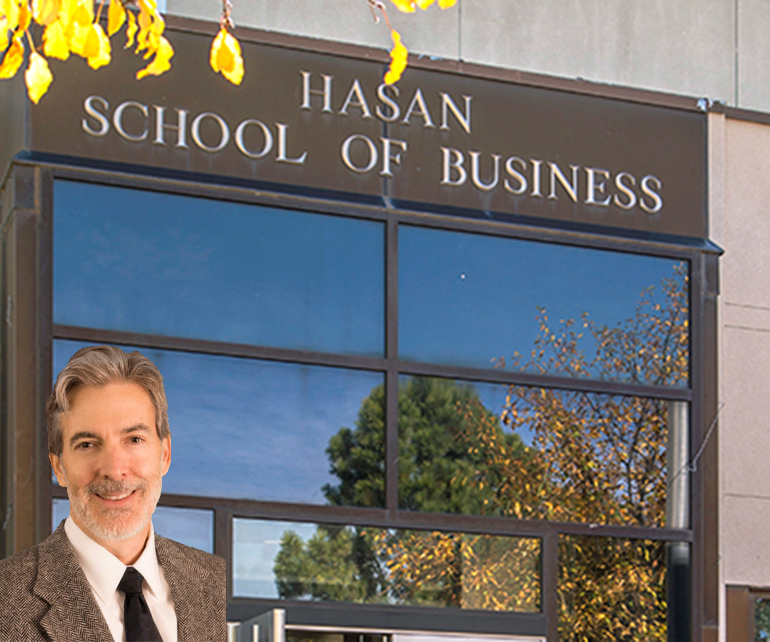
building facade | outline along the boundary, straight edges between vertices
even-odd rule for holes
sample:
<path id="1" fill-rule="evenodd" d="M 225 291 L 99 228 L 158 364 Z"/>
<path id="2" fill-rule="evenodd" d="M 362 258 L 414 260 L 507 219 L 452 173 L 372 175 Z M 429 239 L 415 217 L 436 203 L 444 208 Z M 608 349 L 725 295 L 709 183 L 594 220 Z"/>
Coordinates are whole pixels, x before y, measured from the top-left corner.
<path id="1" fill-rule="evenodd" d="M 3 248 L 2 420 L 4 555 L 42 540 L 69 511 L 65 491 L 57 486 L 47 462 L 44 405 L 55 375 L 79 347 L 106 342 L 143 351 L 165 374 L 175 455 L 155 519 L 157 531 L 227 558 L 229 636 L 251 640 L 253 623 L 293 639 L 493 639 L 759 640 L 770 585 L 763 466 L 770 444 L 764 424 L 763 371 L 769 325 L 764 211 L 770 101 L 759 74 L 761 7 L 717 3 L 707 11 L 685 2 L 657 13 L 627 4 L 461 3 L 453 10 L 393 19 L 419 54 L 395 89 L 381 85 L 387 56 L 366 4 L 341 10 L 329 2 L 236 7 L 248 76 L 237 89 L 207 71 L 207 47 L 217 27 L 202 2 L 167 3 L 170 38 L 178 52 L 173 71 L 158 79 L 132 80 L 138 61 L 121 54 L 97 75 L 73 60 L 55 69 L 56 82 L 38 107 L 27 103 L 19 80 L 0 85 Z"/>

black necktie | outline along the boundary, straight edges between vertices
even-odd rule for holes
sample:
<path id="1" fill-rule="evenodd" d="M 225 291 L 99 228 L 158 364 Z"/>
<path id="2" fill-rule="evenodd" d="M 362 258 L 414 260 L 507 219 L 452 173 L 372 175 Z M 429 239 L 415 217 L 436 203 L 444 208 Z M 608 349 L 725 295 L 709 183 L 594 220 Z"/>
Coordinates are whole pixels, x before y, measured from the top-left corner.
<path id="1" fill-rule="evenodd" d="M 153 620 L 142 591 L 143 577 L 135 568 L 128 567 L 117 589 L 125 593 L 124 612 L 124 623 L 127 642 L 163 642 L 160 634 Z"/>

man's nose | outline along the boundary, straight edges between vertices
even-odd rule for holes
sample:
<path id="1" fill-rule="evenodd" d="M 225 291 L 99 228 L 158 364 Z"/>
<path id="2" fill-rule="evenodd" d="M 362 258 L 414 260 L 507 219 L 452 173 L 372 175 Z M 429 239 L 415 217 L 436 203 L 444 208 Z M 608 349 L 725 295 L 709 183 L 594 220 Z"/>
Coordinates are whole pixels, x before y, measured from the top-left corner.
<path id="1" fill-rule="evenodd" d="M 128 475 L 130 459 L 127 452 L 117 444 L 106 444 L 102 451 L 99 463 L 99 476 L 117 480 L 122 479 Z"/>

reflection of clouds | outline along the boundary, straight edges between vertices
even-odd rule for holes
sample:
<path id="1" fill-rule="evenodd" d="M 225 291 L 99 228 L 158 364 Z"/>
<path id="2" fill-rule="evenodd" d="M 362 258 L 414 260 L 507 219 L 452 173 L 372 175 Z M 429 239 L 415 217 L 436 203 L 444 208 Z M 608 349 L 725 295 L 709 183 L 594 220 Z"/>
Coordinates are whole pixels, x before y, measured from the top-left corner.
<path id="1" fill-rule="evenodd" d="M 163 374 L 169 405 L 169 416 L 172 435 L 172 466 L 163 480 L 163 490 L 168 493 L 191 494 L 284 501 L 326 502 L 320 488 L 325 484 L 336 480 L 329 475 L 329 464 L 325 452 L 330 438 L 344 426 L 353 427 L 362 401 L 383 379 L 382 374 L 331 368 L 144 349 L 140 352 L 154 362 Z M 55 341 L 54 366 L 57 373 L 74 352 L 87 344 L 69 341 Z M 137 348 L 123 348 L 129 352 Z"/>
<path id="2" fill-rule="evenodd" d="M 273 598 L 278 597 L 273 570 L 275 558 L 280 550 L 280 539 L 287 530 L 293 531 L 307 542 L 316 532 L 316 524 L 236 519 L 233 522 L 233 534 L 234 594 L 238 596 Z"/>

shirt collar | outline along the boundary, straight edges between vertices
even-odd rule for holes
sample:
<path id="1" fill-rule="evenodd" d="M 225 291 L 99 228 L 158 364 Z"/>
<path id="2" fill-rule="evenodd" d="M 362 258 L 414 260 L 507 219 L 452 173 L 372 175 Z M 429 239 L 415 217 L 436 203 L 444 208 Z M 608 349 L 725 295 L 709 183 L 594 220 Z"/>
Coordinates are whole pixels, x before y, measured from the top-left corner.
<path id="1" fill-rule="evenodd" d="M 74 549 L 88 581 L 100 598 L 106 602 L 111 599 L 114 595 L 127 567 L 114 555 L 87 535 L 69 516 L 65 522 L 64 528 L 67 536 Z M 154 542 L 154 530 L 151 523 L 148 541 L 153 543 L 149 546 L 145 545 L 144 550 L 138 559 L 132 566 L 141 573 L 149 590 L 157 594 L 161 587 L 160 572 Z"/>

